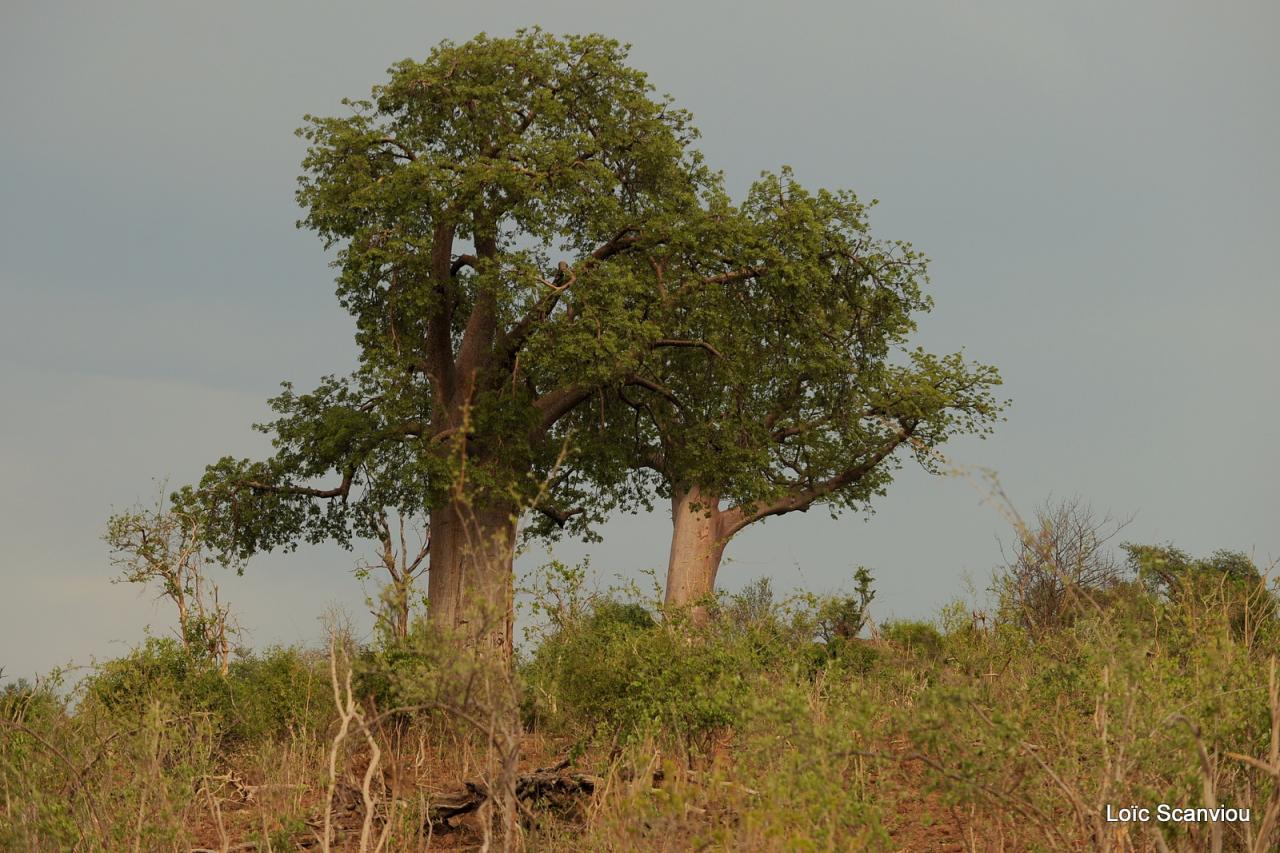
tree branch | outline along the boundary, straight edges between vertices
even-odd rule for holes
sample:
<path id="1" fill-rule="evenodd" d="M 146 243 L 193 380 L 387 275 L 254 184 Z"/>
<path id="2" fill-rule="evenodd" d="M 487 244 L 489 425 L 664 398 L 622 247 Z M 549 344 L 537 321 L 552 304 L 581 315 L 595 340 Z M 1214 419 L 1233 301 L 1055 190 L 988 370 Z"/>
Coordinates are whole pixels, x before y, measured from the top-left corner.
<path id="1" fill-rule="evenodd" d="M 282 494 L 314 497 L 323 499 L 344 498 L 348 496 L 354 477 L 354 469 L 349 469 L 344 472 L 342 481 L 339 486 L 329 489 L 322 489 L 291 485 L 280 485 L 264 483 L 259 481 L 241 481 L 241 485 L 245 486 L 256 494 Z"/>
<path id="2" fill-rule="evenodd" d="M 634 374 L 627 376 L 624 384 L 630 386 L 635 386 L 644 388 L 658 394 L 666 399 L 678 408 L 685 409 L 684 405 L 673 392 L 659 384 Z"/>
<path id="3" fill-rule="evenodd" d="M 628 226 L 622 229 L 609 240 L 591 253 L 590 259 L 596 261 L 603 261 L 632 247 L 639 241 L 640 236 L 634 227 Z"/>
<path id="4" fill-rule="evenodd" d="M 734 535 L 746 526 L 767 517 L 805 510 L 817 500 L 841 488 L 859 481 L 912 436 L 916 427 L 916 423 L 899 424 L 899 429 L 892 437 L 859 463 L 822 482 L 809 486 L 795 485 L 791 491 L 768 503 L 752 506 L 740 505 L 724 512 L 725 538 Z"/>
<path id="5" fill-rule="evenodd" d="M 455 372 L 466 383 L 468 388 L 474 389 L 473 376 L 485 363 L 492 352 L 497 324 L 497 297 L 491 288 L 481 287 L 478 292 L 460 344 Z M 485 261 L 491 261 L 497 256 L 497 245 L 496 236 L 492 228 L 487 225 L 475 238 L 477 253 Z"/>
<path id="6" fill-rule="evenodd" d="M 576 281 L 579 276 L 598 264 L 629 249 L 639 241 L 639 235 L 634 228 L 626 227 L 617 232 L 611 239 L 597 248 L 586 258 L 572 266 L 564 262 L 559 264 L 555 278 L 549 282 L 543 281 L 551 290 L 536 302 L 502 339 L 501 350 L 502 364 L 512 367 L 516 354 L 524 345 L 538 322 L 547 316 L 557 305 L 562 294 Z"/>
<path id="7" fill-rule="evenodd" d="M 393 146 L 401 152 L 399 156 L 407 160 L 412 162 L 417 160 L 415 153 L 408 147 L 393 137 L 384 137 L 377 140 L 378 143 Z"/>
<path id="8" fill-rule="evenodd" d="M 578 507 L 567 510 L 563 510 L 557 507 L 550 505 L 539 505 L 534 507 L 535 510 L 548 517 L 559 529 L 563 529 L 571 517 L 587 512 L 584 507 Z"/>
<path id="9" fill-rule="evenodd" d="M 700 348 L 704 349 L 717 359 L 724 359 L 723 354 L 707 341 L 703 340 L 660 339 L 651 343 L 651 348 Z"/>
<path id="10" fill-rule="evenodd" d="M 693 287 L 717 284 L 725 284 L 734 283 L 755 277 L 764 273 L 768 268 L 763 265 L 757 265 L 743 267 L 718 274 L 684 282 L 672 291 L 672 296 L 678 296 Z"/>
<path id="11" fill-rule="evenodd" d="M 452 263 L 450 269 L 450 275 L 455 277 L 462 268 L 467 267 L 474 269 L 477 267 L 478 260 L 474 255 L 468 254 L 460 254 Z"/>
<path id="12" fill-rule="evenodd" d="M 273 484 L 255 480 L 236 481 L 241 485 L 258 494 L 282 494 L 312 497 L 324 499 L 345 498 L 349 495 L 356 471 L 366 455 L 382 442 L 391 439 L 419 438 L 425 433 L 424 425 L 418 421 L 409 421 L 379 431 L 360 446 L 348 461 L 348 466 L 344 468 L 342 480 L 338 486 L 326 489 L 288 484 Z M 434 443 L 457 432 L 456 428 L 451 427 L 437 431 L 427 439 Z"/>
<path id="13" fill-rule="evenodd" d="M 534 401 L 533 406 L 539 414 L 539 422 L 534 431 L 534 438 L 540 437 L 559 419 L 591 396 L 593 390 L 586 386 L 574 384 L 551 391 Z"/>

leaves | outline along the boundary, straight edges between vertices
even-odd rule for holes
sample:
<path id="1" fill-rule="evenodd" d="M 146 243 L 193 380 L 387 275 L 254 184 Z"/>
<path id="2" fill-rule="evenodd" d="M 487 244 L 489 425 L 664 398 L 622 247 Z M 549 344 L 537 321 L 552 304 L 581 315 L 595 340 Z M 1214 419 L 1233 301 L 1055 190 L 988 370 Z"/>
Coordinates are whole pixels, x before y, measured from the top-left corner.
<path id="1" fill-rule="evenodd" d="M 298 541 L 370 536 L 370 521 L 383 507 L 422 512 L 455 500 L 541 511 L 536 535 L 584 534 L 616 507 L 644 507 L 679 484 L 700 484 L 745 509 L 789 498 L 797 509 L 819 500 L 837 508 L 864 506 L 890 482 L 899 444 L 913 448 L 927 466 L 929 449 L 958 433 L 985 433 L 1001 408 L 990 393 L 1000 379 L 993 368 L 906 349 L 918 314 L 929 310 L 926 259 L 908 244 L 871 237 L 867 206 L 849 192 L 805 189 L 788 169 L 762 175 L 737 205 L 691 145 L 697 136 L 688 114 L 655 95 L 644 74 L 626 64 L 627 48 L 600 35 L 556 37 L 534 28 L 507 38 L 477 37 L 463 44 L 442 41 L 423 61 L 403 60 L 365 100 L 348 100 L 346 117 L 308 117 L 299 132 L 308 144 L 297 196 L 306 226 L 336 250 L 337 297 L 353 318 L 361 362 L 347 378 L 328 377 L 306 395 L 287 385 L 272 404 L 279 418 L 260 428 L 272 436 L 277 452 L 266 462 L 222 459 L 188 498 L 201 501 L 228 552 L 241 556 Z"/>
<path id="2" fill-rule="evenodd" d="M 611 386 L 610 413 L 599 420 L 614 430 L 596 440 L 596 455 L 633 468 L 635 480 L 652 483 L 663 493 L 696 484 L 750 512 L 782 499 L 797 510 L 822 500 L 834 508 L 864 506 L 888 484 L 896 463 L 891 451 L 901 443 L 930 468 L 932 449 L 958 433 L 986 434 L 1002 407 L 991 394 L 1000 379 L 994 367 L 970 363 L 960 354 L 938 356 L 906 347 L 918 314 L 929 310 L 926 260 L 908 244 L 871 237 L 866 207 L 848 192 L 806 191 L 787 169 L 760 177 L 737 208 L 722 197 L 709 204 L 689 230 L 699 239 L 666 243 L 646 259 L 662 276 L 666 296 L 652 319 L 676 345 L 659 342 L 639 360 L 634 373 Z M 583 409 L 575 425 L 584 434 L 598 416 Z"/>

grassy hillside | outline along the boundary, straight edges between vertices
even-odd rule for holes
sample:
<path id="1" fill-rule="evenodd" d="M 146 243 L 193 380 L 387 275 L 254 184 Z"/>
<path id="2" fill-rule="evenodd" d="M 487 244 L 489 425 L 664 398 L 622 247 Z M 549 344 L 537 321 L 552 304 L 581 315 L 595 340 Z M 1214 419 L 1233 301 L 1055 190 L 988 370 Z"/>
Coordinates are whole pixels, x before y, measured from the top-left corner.
<path id="1" fill-rule="evenodd" d="M 9 683 L 0 694 L 0 848 L 19 850 L 276 850 L 331 849 L 726 850 L 1273 850 L 1278 843 L 1280 718 L 1275 661 L 1280 635 L 1273 595 L 1255 569 L 1214 558 L 1194 561 L 1174 549 L 1129 549 L 1129 564 L 1103 577 L 1036 587 L 1013 567 L 997 575 L 989 613 L 957 601 L 931 622 L 867 623 L 870 578 L 862 573 L 847 595 L 776 598 L 765 582 L 717 601 L 705 622 L 659 611 L 634 590 L 587 595 L 582 572 L 553 564 L 534 580 L 536 620 L 511 677 L 483 660 L 441 660 L 424 634 L 358 646 L 336 625 L 330 649 L 270 649 L 238 656 L 226 672 L 173 641 L 153 639 L 124 657 L 104 663 L 76 685 Z M 1230 806 L 1251 811 L 1246 821 L 1107 823 L 1107 808 L 1163 803 L 1178 807 Z"/>

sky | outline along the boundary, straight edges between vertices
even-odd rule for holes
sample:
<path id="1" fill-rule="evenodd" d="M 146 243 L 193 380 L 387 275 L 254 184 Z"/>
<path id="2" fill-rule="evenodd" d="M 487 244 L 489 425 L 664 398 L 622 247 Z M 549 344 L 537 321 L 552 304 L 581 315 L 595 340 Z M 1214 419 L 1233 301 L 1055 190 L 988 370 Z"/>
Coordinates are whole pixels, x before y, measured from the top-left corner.
<path id="1" fill-rule="evenodd" d="M 304 114 L 339 115 L 341 98 L 365 96 L 395 60 L 425 57 L 435 43 L 537 24 L 554 33 L 600 32 L 632 44 L 631 62 L 696 118 L 703 153 L 738 197 L 761 171 L 791 165 L 802 182 L 880 199 L 871 219 L 877 236 L 908 240 L 930 257 L 935 311 L 921 322 L 918 343 L 937 352 L 959 349 L 1002 370 L 1009 415 L 989 439 L 953 441 L 947 452 L 957 464 L 995 471 L 1013 506 L 1028 516 L 1045 499 L 1079 496 L 1100 512 L 1132 518 L 1121 539 L 1175 543 L 1194 554 L 1240 548 L 1264 563 L 1280 555 L 1280 401 L 1276 248 L 1280 243 L 1280 6 L 1272 2 L 847 2 L 377 2 L 4 2 L 0 12 L 0 666 L 8 679 L 121 654 L 147 634 L 169 633 L 174 617 L 146 591 L 116 583 L 102 536 L 107 516 L 195 478 L 221 455 L 264 455 L 267 439 L 251 431 L 282 379 L 305 385 L 354 367 L 353 327 L 333 296 L 333 272 L 317 238 L 296 228 L 295 188 L 303 146 L 293 134 Z M 928 618 L 956 597 L 979 607 L 1010 525 L 969 479 L 928 475 L 907 464 L 873 515 L 793 514 L 749 529 L 730 544 L 719 582 L 730 591 L 767 575 L 777 589 L 839 590 L 861 564 L 876 576 L 875 618 Z M 321 613 L 336 604 L 368 627 L 354 553 L 319 546 L 253 560 L 243 576 L 215 575 L 251 646 L 316 641 Z M 600 545 L 565 544 L 521 556 L 518 569 L 588 557 L 601 585 L 666 567 L 669 514 L 613 519 Z"/>

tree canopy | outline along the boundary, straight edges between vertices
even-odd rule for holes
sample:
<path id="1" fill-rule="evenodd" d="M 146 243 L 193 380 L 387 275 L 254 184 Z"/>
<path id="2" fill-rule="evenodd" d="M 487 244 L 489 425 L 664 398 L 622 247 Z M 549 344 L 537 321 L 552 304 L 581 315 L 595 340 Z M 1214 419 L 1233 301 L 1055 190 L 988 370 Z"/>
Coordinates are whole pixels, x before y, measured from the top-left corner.
<path id="1" fill-rule="evenodd" d="M 718 214 L 714 237 L 654 268 L 655 278 L 670 293 L 664 325 L 681 345 L 650 350 L 636 372 L 643 381 L 612 388 L 611 432 L 601 434 L 593 457 L 631 468 L 636 493 L 652 488 L 673 502 L 675 533 L 669 567 L 668 603 L 683 604 L 711 591 L 719 555 L 728 539 L 749 524 L 821 503 L 833 511 L 864 507 L 891 482 L 900 450 L 912 452 L 929 470 L 935 468 L 934 449 L 958 433 L 986 434 L 1001 408 L 991 391 L 1001 380 L 993 367 L 968 362 L 960 353 L 940 357 L 907 345 L 918 314 L 929 311 L 926 259 L 905 242 L 880 240 L 869 233 L 868 208 L 850 192 L 806 191 L 787 170 L 761 176 L 740 206 L 725 206 Z M 710 277 L 701 270 L 730 256 L 735 275 Z M 583 410 L 567 422 L 587 433 L 594 414 Z M 693 542 L 680 542 L 688 525 Z"/>
<path id="2" fill-rule="evenodd" d="M 825 501 L 835 507 L 862 505 L 888 483 L 891 456 L 901 444 L 927 449 L 957 431 L 981 431 L 994 415 L 994 370 L 903 348 L 917 312 L 928 310 L 923 259 L 906 244 L 871 239 L 864 206 L 850 193 L 807 192 L 787 172 L 765 175 L 736 206 L 696 150 L 689 115 L 654 93 L 644 74 L 626 65 L 627 47 L 598 35 L 556 37 L 533 28 L 511 37 L 440 43 L 424 61 L 397 62 L 367 100 L 346 100 L 344 117 L 307 117 L 299 133 L 308 143 L 297 195 L 303 220 L 335 254 L 338 299 L 354 320 L 360 361 L 348 377 L 327 377 L 306 394 L 287 384 L 272 403 L 277 419 L 260 426 L 276 447 L 268 460 L 221 459 L 177 499 L 203 511 L 208 540 L 234 559 L 307 540 L 376 538 L 386 511 L 426 515 L 430 532 L 428 595 L 433 623 L 510 649 L 511 561 L 519 520 L 531 512 L 542 520 L 533 533 L 586 532 L 613 509 L 691 492 L 728 500 L 740 523 Z"/>

